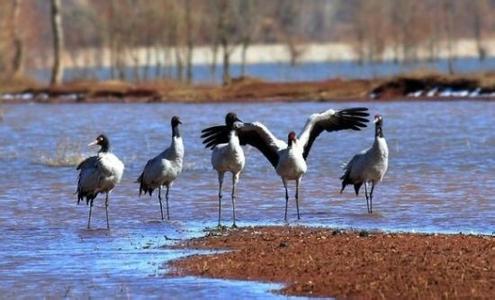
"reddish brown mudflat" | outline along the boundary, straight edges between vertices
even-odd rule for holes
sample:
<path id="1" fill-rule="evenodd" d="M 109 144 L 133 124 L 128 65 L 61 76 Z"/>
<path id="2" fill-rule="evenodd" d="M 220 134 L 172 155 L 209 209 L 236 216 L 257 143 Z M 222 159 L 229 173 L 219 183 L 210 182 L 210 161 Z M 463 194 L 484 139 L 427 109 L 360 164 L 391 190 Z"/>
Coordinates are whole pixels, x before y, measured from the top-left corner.
<path id="1" fill-rule="evenodd" d="M 283 82 L 265 81 L 261 79 L 252 77 L 245 77 L 235 78 L 227 85 L 203 84 L 189 85 L 178 81 L 170 80 L 160 80 L 135 83 L 115 80 L 105 81 L 98 81 L 86 80 L 67 82 L 62 85 L 50 86 L 44 86 L 29 80 L 21 80 L 7 81 L 0 79 L 0 93 L 12 93 L 16 96 L 14 101 L 22 102 L 22 94 L 27 93 L 34 97 L 29 101 L 53 103 L 64 102 L 90 103 L 109 102 L 123 103 L 144 102 L 176 102 L 199 103 L 238 102 L 276 102 L 283 101 L 287 102 L 300 101 L 372 101 L 381 100 L 385 101 L 428 100 L 457 100 L 462 99 L 495 100 L 491 95 L 495 92 L 495 73 L 485 73 L 454 75 L 444 75 L 432 73 L 415 72 L 388 78 L 366 79 L 343 79 L 337 78 L 319 81 L 291 82 Z M 441 93 L 440 90 L 463 91 L 468 92 L 463 96 L 458 94 L 454 95 Z M 475 91 L 479 95 L 473 98 L 468 95 Z"/>
<path id="2" fill-rule="evenodd" d="M 209 255 L 197 255 L 171 262 L 171 272 L 176 275 L 191 275 L 218 278 L 280 282 L 287 285 L 280 292 L 284 294 L 295 295 L 332 296 L 341 299 L 353 298 L 366 299 L 384 298 L 388 299 L 493 298 L 495 294 L 495 237 L 488 236 L 394 233 L 385 233 L 346 231 L 318 228 L 296 227 L 253 227 L 208 234 L 206 237 L 194 239 L 181 243 L 176 247 L 208 249 L 229 249 L 233 251 Z"/>

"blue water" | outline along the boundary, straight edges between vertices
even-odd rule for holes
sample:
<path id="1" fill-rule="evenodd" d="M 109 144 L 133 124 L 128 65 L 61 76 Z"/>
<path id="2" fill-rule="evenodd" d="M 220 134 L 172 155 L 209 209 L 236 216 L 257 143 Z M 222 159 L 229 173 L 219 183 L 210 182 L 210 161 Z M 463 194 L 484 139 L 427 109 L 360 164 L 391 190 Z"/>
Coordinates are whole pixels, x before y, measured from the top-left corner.
<path id="1" fill-rule="evenodd" d="M 395 75 L 421 69 L 448 73 L 448 61 L 443 59 L 432 62 L 427 61 L 403 64 L 399 64 L 389 61 L 381 63 L 369 63 L 361 65 L 351 61 L 318 63 L 302 63 L 295 66 L 285 63 L 250 64 L 246 66 L 246 75 L 257 77 L 271 81 L 302 81 L 323 80 L 333 78 L 354 78 L 365 79 Z M 455 73 L 463 73 L 489 71 L 495 70 L 495 57 L 489 57 L 483 61 L 473 58 L 460 58 L 453 61 L 453 68 Z M 66 69 L 64 79 L 68 81 L 82 78 L 111 79 L 110 68 L 80 68 L 78 69 Z M 212 76 L 209 65 L 198 65 L 193 67 L 193 80 L 198 83 L 210 82 L 219 83 L 222 77 L 221 66 L 217 66 L 216 73 Z M 45 82 L 49 81 L 50 70 L 39 70 L 33 75 L 39 80 Z M 232 76 L 237 77 L 241 75 L 241 65 L 233 64 L 231 70 Z M 126 68 L 126 79 L 135 80 L 134 68 Z M 174 77 L 176 73 L 175 68 L 167 68 L 161 72 L 169 77 Z M 155 78 L 155 68 L 149 67 L 149 79 Z M 140 68 L 140 77 L 143 78 L 145 68 Z"/>
<path id="2" fill-rule="evenodd" d="M 286 103 L 258 104 L 38 104 L 4 105 L 5 114 L 0 126 L 0 294 L 5 297 L 94 298 L 114 297 L 123 298 L 277 298 L 271 291 L 280 285 L 192 278 L 173 278 L 167 275 L 166 261 L 194 252 L 163 248 L 176 240 L 202 235 L 204 227 L 217 225 L 217 177 L 210 165 L 210 151 L 203 148 L 200 141 L 200 129 L 222 122 L 225 112 L 236 111 L 244 121 L 262 121 L 279 137 L 284 139 L 290 130 L 300 131 L 308 114 L 332 108 L 343 108 L 364 103 Z M 373 140 L 373 127 L 359 132 L 323 133 L 313 147 L 308 160 L 309 170 L 302 182 L 300 206 L 302 221 L 297 223 L 294 199 L 289 202 L 289 223 L 318 226 L 374 229 L 391 231 L 492 233 L 495 229 L 495 102 L 460 102 L 367 103 L 372 114 L 379 112 L 384 116 L 384 131 L 390 150 L 389 172 L 375 190 L 373 215 L 367 214 L 364 197 L 356 197 L 350 189 L 339 195 L 341 167 L 353 154 L 369 146 Z M 77 174 L 73 166 L 53 167 L 61 153 L 87 156 L 95 151 L 84 146 L 102 132 L 110 137 L 114 151 L 126 164 L 125 177 L 110 197 L 110 231 L 106 230 L 103 202 L 98 198 L 93 213 L 92 230 L 85 230 L 88 208 L 84 205 L 77 206 L 74 194 Z M 237 207 L 238 225 L 283 225 L 285 198 L 281 181 L 264 157 L 254 149 L 245 147 L 247 163 L 239 183 Z M 176 114 L 181 116 L 186 151 L 184 171 L 172 187 L 170 195 L 171 222 L 161 222 L 157 198 L 138 197 L 138 187 L 135 181 L 147 160 L 169 145 L 170 137 L 169 119 Z M 224 225 L 231 225 L 231 202 L 226 196 L 222 212 Z M 229 195 L 230 183 L 227 176 L 224 195 Z M 291 183 L 290 194 L 295 192 Z"/>

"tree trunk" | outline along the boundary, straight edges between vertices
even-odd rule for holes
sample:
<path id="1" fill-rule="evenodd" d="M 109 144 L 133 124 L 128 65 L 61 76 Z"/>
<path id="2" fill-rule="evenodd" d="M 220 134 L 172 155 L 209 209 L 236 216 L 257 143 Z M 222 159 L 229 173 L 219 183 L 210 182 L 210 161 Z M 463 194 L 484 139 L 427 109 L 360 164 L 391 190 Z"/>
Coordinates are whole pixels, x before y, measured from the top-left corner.
<path id="1" fill-rule="evenodd" d="M 210 66 L 210 76 L 212 80 L 216 82 L 216 74 L 217 64 L 218 48 L 218 44 L 215 40 L 212 46 L 212 58 Z"/>
<path id="2" fill-rule="evenodd" d="M 12 71 L 14 77 L 19 77 L 23 72 L 24 51 L 20 32 L 19 20 L 20 8 L 21 0 L 13 0 L 12 20 L 13 28 L 13 44 L 14 54 L 12 62 Z"/>
<path id="3" fill-rule="evenodd" d="M 107 67 L 105 64 L 105 60 L 107 56 L 106 54 L 102 56 L 101 53 L 105 53 L 106 48 L 104 43 L 97 48 L 93 51 L 93 62 L 95 62 L 95 67 L 92 67 L 91 70 L 92 76 L 95 78 L 101 78 L 99 75 L 99 70 L 103 70 Z M 106 79 L 107 78 L 104 72 L 102 76 Z"/>
<path id="4" fill-rule="evenodd" d="M 130 49 L 128 50 L 130 59 L 131 59 L 134 66 L 133 67 L 133 81 L 136 82 L 140 82 L 141 80 L 140 72 L 141 67 L 139 57 L 139 53 L 135 53 L 137 52 L 136 48 L 132 49 Z M 126 58 L 126 64 L 125 64 L 127 67 L 127 60 Z"/>
<path id="5" fill-rule="evenodd" d="M 448 56 L 447 60 L 448 66 L 448 71 L 451 76 L 454 72 L 453 63 L 453 31 L 452 33 L 453 25 L 453 4 L 448 0 L 443 4 L 445 5 L 446 17 L 447 19 L 445 23 L 446 23 L 447 47 Z"/>
<path id="6" fill-rule="evenodd" d="M 430 38 L 428 44 L 428 51 L 429 55 L 428 56 L 428 61 L 430 62 L 434 62 L 437 58 L 435 39 L 434 38 Z"/>
<path id="7" fill-rule="evenodd" d="M 482 37 L 481 33 L 482 29 L 481 22 L 482 24 L 482 19 L 481 21 L 482 15 L 480 9 L 480 7 L 475 7 L 474 18 L 473 26 L 476 43 L 477 52 L 479 61 L 483 61 L 484 60 L 486 56 L 486 52 L 483 46 L 482 41 Z M 474 5 L 479 5 L 477 4 L 471 4 Z"/>
<path id="8" fill-rule="evenodd" d="M 111 37 L 110 48 L 109 47 L 110 59 L 110 79 L 114 80 L 116 77 L 116 54 L 113 38 L 114 37 Z"/>
<path id="9" fill-rule="evenodd" d="M 59 84 L 62 82 L 63 78 L 64 64 L 63 66 L 62 54 L 64 46 L 63 29 L 62 25 L 61 8 L 61 0 L 51 0 L 51 18 L 53 37 L 53 41 L 54 57 L 51 80 L 51 84 Z"/>
<path id="10" fill-rule="evenodd" d="M 223 85 L 227 85 L 230 84 L 231 80 L 230 69 L 230 54 L 227 43 L 222 43 L 223 57 L 223 77 L 222 75 L 223 81 Z"/>
<path id="11" fill-rule="evenodd" d="M 157 80 L 160 78 L 161 78 L 161 71 L 162 65 L 160 59 L 160 53 L 158 45 L 154 45 L 153 49 L 154 51 L 154 59 L 155 63 L 154 68 L 155 70 L 154 75 L 154 79 Z"/>
<path id="12" fill-rule="evenodd" d="M 151 60 L 153 47 L 152 46 L 148 44 L 146 47 L 145 52 L 145 63 L 143 67 L 142 74 L 142 78 L 145 82 L 146 81 L 150 78 L 149 73 L 151 65 Z"/>
<path id="13" fill-rule="evenodd" d="M 179 81 L 183 81 L 184 77 L 184 69 L 183 60 L 180 54 L 181 51 L 179 46 L 177 44 L 174 48 L 176 61 L 176 79 Z"/>
<path id="14" fill-rule="evenodd" d="M 245 76 L 246 58 L 247 54 L 247 50 L 249 46 L 249 42 L 245 41 L 242 45 L 241 54 L 241 76 Z"/>
<path id="15" fill-rule="evenodd" d="M 193 43 L 192 29 L 191 10 L 191 0 L 185 0 L 185 9 L 186 37 L 187 50 L 186 57 L 186 80 L 188 84 L 191 84 L 193 79 L 192 61 L 194 44 Z"/>
<path id="16" fill-rule="evenodd" d="M 126 68 L 125 53 L 122 45 L 120 41 L 117 42 L 116 51 L 116 68 L 117 78 L 120 80 L 125 80 L 126 78 Z"/>
<path id="17" fill-rule="evenodd" d="M 364 65 L 366 59 L 365 58 L 366 54 L 365 53 L 365 46 L 364 33 L 362 29 L 360 28 L 358 28 L 357 33 L 357 45 L 358 65 L 360 65 L 360 66 Z"/>
<path id="18" fill-rule="evenodd" d="M 223 85 L 227 85 L 231 82 L 230 69 L 230 60 L 229 43 L 230 39 L 229 22 L 229 18 L 228 14 L 230 5 L 229 0 L 222 0 L 219 4 L 218 26 L 217 29 L 219 34 L 218 38 L 222 49 L 223 59 L 223 72 L 222 76 L 223 80 Z"/>
<path id="19" fill-rule="evenodd" d="M 168 47 L 163 47 L 163 74 L 162 78 L 172 78 L 173 76 L 173 64 L 174 60 L 172 58 L 173 53 L 172 52 L 176 48 Z"/>
<path id="20" fill-rule="evenodd" d="M 289 50 L 290 58 L 290 66 L 293 67 L 297 64 L 297 52 L 296 47 L 292 39 L 290 38 L 288 38 L 287 45 Z"/>

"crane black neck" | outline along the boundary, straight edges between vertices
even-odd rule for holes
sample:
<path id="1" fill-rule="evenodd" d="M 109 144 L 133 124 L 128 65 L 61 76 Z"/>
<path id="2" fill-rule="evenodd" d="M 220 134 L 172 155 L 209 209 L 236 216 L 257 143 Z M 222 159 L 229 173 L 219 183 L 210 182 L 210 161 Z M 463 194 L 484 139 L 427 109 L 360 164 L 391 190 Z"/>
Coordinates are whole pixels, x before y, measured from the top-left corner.
<path id="1" fill-rule="evenodd" d="M 175 125 L 173 125 L 172 128 L 172 137 L 178 137 L 182 136 L 180 134 L 179 125 L 177 124 Z"/>
<path id="2" fill-rule="evenodd" d="M 102 153 L 106 153 L 110 151 L 110 146 L 108 142 L 107 141 L 103 141 L 100 145 L 101 147 L 99 151 L 97 152 Z"/>
<path id="3" fill-rule="evenodd" d="M 375 126 L 375 137 L 379 137 L 383 138 L 384 136 L 383 132 L 383 128 L 382 126 L 383 124 L 381 120 L 377 122 Z"/>

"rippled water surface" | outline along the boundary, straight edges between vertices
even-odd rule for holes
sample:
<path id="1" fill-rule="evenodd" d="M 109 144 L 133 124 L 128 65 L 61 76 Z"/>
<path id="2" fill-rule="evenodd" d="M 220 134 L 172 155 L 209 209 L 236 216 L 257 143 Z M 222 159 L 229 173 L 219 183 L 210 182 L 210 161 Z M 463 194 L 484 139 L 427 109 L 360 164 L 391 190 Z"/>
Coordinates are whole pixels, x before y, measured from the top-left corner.
<path id="1" fill-rule="evenodd" d="M 217 177 L 210 165 L 210 152 L 202 147 L 199 136 L 201 128 L 222 122 L 225 112 L 236 111 L 244 121 L 262 120 L 277 136 L 285 139 L 288 131 L 301 129 L 307 116 L 314 112 L 363 104 L 308 103 L 280 104 L 207 104 L 130 104 L 4 105 L 5 115 L 0 124 L 0 291 L 3 297 L 39 296 L 88 298 L 93 297 L 123 297 L 189 298 L 193 297 L 242 298 L 279 297 L 269 291 L 280 286 L 232 281 L 167 277 L 164 262 L 193 252 L 164 249 L 160 247 L 179 239 L 201 235 L 204 227 L 217 225 Z M 384 117 L 384 131 L 390 150 L 389 172 L 375 191 L 374 215 L 367 215 L 365 199 L 354 196 L 350 189 L 339 195 L 341 167 L 353 154 L 372 144 L 374 130 L 369 128 L 361 132 L 324 133 L 315 143 L 308 159 L 309 170 L 303 180 L 301 195 L 301 224 L 401 231 L 491 233 L 495 230 L 495 104 L 487 102 L 367 103 L 373 115 L 379 111 Z M 114 153 L 127 165 L 123 180 L 110 197 L 110 231 L 105 230 L 104 204 L 99 197 L 93 214 L 93 230 L 86 230 L 87 206 L 77 206 L 74 194 L 77 174 L 73 166 L 63 166 L 80 155 L 89 155 L 95 151 L 84 146 L 103 131 L 110 137 Z M 246 148 L 247 166 L 240 180 L 237 213 L 239 225 L 282 224 L 285 200 L 281 181 L 267 161 L 254 149 Z M 157 198 L 138 197 L 136 179 L 147 160 L 164 149 L 170 142 L 169 120 L 174 114 L 181 115 L 186 151 L 184 172 L 170 191 L 171 222 L 161 222 Z M 225 225 L 231 225 L 230 197 L 224 197 L 223 215 Z M 292 224 L 296 224 L 295 204 L 291 198 L 288 214 Z M 225 195 L 229 195 L 230 180 L 226 180 Z M 62 155 L 68 162 L 59 161 Z"/>

